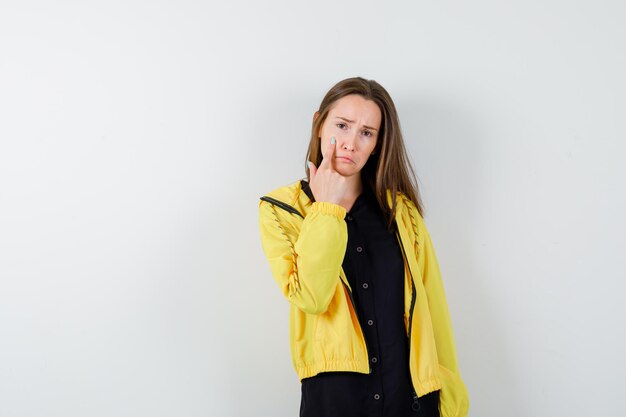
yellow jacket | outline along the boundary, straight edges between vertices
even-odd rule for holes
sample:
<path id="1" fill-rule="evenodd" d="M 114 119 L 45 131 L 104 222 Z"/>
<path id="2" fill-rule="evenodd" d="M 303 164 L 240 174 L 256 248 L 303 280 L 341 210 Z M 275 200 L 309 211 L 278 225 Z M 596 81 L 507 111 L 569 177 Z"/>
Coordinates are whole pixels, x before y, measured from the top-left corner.
<path id="1" fill-rule="evenodd" d="M 290 303 L 290 345 L 293 362 L 300 380 L 328 371 L 370 372 L 367 348 L 352 300 L 351 289 L 341 266 L 347 245 L 347 226 L 344 219 L 347 211 L 341 205 L 325 202 L 312 202 L 303 190 L 301 182 L 297 181 L 291 185 L 279 188 L 261 198 L 259 205 L 259 221 L 262 247 L 270 265 L 271 271 L 283 294 Z M 440 389 L 440 412 L 442 417 L 466 417 L 469 405 L 468 393 L 459 373 L 453 334 L 442 282 L 431 240 L 423 219 L 413 203 L 403 193 L 398 193 L 395 219 L 397 226 L 397 237 L 403 250 L 405 265 L 405 324 L 409 338 L 410 373 L 414 388 L 418 396 Z M 387 199 L 391 207 L 391 192 L 387 191 Z"/>

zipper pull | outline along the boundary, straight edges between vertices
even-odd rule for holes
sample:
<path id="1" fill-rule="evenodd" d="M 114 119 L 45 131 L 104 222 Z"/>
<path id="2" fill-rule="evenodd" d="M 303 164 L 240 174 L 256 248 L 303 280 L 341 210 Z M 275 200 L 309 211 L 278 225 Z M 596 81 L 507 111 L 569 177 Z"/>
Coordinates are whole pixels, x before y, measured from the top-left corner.
<path id="1" fill-rule="evenodd" d="M 412 392 L 413 402 L 411 407 L 414 412 L 418 412 L 420 410 L 420 406 L 419 402 L 418 397 L 415 391 Z"/>

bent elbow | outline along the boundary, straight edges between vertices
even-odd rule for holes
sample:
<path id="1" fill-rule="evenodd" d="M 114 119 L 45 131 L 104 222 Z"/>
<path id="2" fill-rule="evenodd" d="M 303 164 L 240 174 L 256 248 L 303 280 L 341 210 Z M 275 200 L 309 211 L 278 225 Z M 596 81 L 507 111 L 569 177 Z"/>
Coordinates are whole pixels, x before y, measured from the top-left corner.
<path id="1" fill-rule="evenodd" d="M 326 313 L 328 311 L 332 297 L 327 300 L 311 299 L 305 301 L 301 299 L 296 301 L 297 300 L 292 300 L 293 304 L 300 310 L 305 313 L 309 314 L 318 315 Z"/>
<path id="2" fill-rule="evenodd" d="M 324 313 L 329 310 L 328 309 L 328 304 L 326 305 L 317 304 L 317 305 L 310 306 L 306 306 L 300 309 L 304 312 L 308 314 L 319 315 Z"/>
<path id="3" fill-rule="evenodd" d="M 334 275 L 309 277 L 305 279 L 301 276 L 297 287 L 294 287 L 289 298 L 292 303 L 304 313 L 317 315 L 326 313 L 329 309 L 333 299 L 338 293 L 338 279 L 331 278 Z"/>

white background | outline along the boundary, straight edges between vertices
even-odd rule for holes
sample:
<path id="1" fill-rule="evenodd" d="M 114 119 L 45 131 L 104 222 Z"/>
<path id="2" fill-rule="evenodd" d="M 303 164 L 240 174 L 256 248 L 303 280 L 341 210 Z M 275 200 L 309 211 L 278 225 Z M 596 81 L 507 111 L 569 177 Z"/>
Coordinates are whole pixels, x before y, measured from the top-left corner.
<path id="1" fill-rule="evenodd" d="M 462 1 L 412 2 L 350 1 L 254 1 L 220 4 L 186 1 L 1 1 L 0 6 L 0 416 L 133 416 L 297 416 L 300 390 L 288 351 L 288 307 L 272 278 L 260 246 L 257 215 L 259 196 L 302 177 L 312 116 L 325 92 L 338 80 L 357 75 L 378 80 L 394 97 L 426 206 L 426 219 L 440 262 L 457 341 L 461 371 L 471 395 L 470 416 L 623 416 L 625 258 L 626 102 L 626 4 L 621 0 Z"/>

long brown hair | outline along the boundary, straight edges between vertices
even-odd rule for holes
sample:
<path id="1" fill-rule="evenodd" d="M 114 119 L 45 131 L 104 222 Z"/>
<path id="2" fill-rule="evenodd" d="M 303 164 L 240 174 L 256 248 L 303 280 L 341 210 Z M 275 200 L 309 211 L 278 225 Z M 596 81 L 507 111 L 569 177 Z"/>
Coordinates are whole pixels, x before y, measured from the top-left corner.
<path id="1" fill-rule="evenodd" d="M 368 80 L 361 77 L 353 77 L 341 81 L 334 85 L 325 95 L 319 107 L 319 115 L 313 122 L 310 141 L 305 160 L 305 170 L 308 182 L 310 179 L 310 174 L 306 161 L 311 160 L 317 167 L 321 163 L 322 157 L 319 133 L 334 102 L 347 95 L 356 94 L 377 104 L 381 112 L 382 119 L 375 150 L 361 171 L 361 176 L 364 186 L 368 187 L 374 194 L 388 221 L 388 227 L 392 227 L 396 205 L 396 193 L 400 191 L 415 204 L 419 212 L 423 216 L 424 211 L 418 188 L 416 176 L 407 154 L 396 109 L 392 99 L 388 93 L 380 84 L 373 80 Z M 387 204 L 386 189 L 391 190 L 392 198 L 392 208 Z"/>

